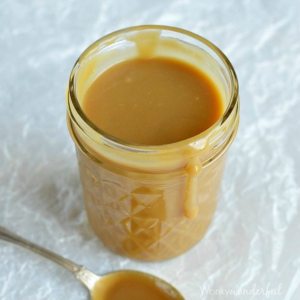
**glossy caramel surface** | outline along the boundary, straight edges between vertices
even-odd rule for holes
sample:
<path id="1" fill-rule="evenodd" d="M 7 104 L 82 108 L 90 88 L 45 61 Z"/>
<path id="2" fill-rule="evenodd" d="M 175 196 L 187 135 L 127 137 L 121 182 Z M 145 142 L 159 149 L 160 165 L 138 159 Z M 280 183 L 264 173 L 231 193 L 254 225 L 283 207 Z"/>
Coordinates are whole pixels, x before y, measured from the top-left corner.
<path id="1" fill-rule="evenodd" d="M 119 272 L 111 273 L 105 276 L 98 281 L 95 286 L 92 292 L 92 300 L 183 300 L 183 297 L 174 290 L 162 282 L 158 281 L 155 277 L 149 276 L 145 274 L 140 272 L 130 271 L 121 271 Z"/>
<path id="2" fill-rule="evenodd" d="M 97 77 L 86 92 L 83 103 L 83 109 L 89 120 L 106 133 L 130 144 L 157 145 L 173 143 L 196 135 L 205 130 L 218 120 L 224 110 L 220 94 L 214 82 L 203 72 L 186 63 L 170 58 L 155 57 L 147 59 L 139 58 L 129 60 L 116 64 Z"/>

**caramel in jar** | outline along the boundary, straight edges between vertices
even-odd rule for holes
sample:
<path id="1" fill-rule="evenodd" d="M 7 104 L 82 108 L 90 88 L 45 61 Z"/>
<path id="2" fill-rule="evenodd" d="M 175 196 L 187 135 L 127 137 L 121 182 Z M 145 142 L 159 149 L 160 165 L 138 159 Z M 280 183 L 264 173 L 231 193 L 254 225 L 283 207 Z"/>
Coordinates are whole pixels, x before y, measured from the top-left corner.
<path id="1" fill-rule="evenodd" d="M 88 119 L 92 121 L 96 126 L 108 134 L 128 143 L 142 145 L 161 145 L 173 143 L 192 137 L 204 131 L 217 121 L 223 113 L 223 103 L 221 95 L 213 81 L 203 73 L 192 66 L 173 59 L 157 57 L 146 59 L 133 59 L 114 65 L 96 78 L 87 91 L 84 98 L 82 107 Z"/>
<path id="2" fill-rule="evenodd" d="M 226 150 L 235 136 L 238 122 L 238 101 L 236 77 L 230 64 L 221 52 L 207 41 L 193 34 L 179 29 L 161 26 L 144 26 L 130 28 L 110 35 L 98 41 L 84 52 L 72 71 L 68 96 L 68 121 L 71 134 L 77 146 L 77 153 L 86 208 L 89 220 L 95 232 L 108 247 L 119 254 L 143 260 L 159 260 L 174 257 L 188 250 L 203 237 L 214 214 Z"/>

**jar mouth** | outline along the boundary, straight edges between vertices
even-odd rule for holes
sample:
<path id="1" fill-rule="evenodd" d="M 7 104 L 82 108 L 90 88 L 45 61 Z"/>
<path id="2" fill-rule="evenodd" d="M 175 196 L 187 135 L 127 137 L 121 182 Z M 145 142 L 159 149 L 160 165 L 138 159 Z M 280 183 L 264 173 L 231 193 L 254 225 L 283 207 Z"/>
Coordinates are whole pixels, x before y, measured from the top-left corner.
<path id="1" fill-rule="evenodd" d="M 176 149 L 197 143 L 200 140 L 205 139 L 210 132 L 222 126 L 232 114 L 238 104 L 238 95 L 239 91 L 238 80 L 235 71 L 231 63 L 224 53 L 215 45 L 203 37 L 187 30 L 176 27 L 163 25 L 142 25 L 138 26 L 134 26 L 115 31 L 97 40 L 84 50 L 75 63 L 73 67 L 69 78 L 67 104 L 69 109 L 70 117 L 72 119 L 72 112 L 70 108 L 71 103 L 76 112 L 84 123 L 108 143 L 116 147 L 125 149 L 134 152 L 148 152 L 168 150 Z M 104 131 L 91 122 L 83 110 L 76 95 L 75 86 L 75 79 L 76 73 L 83 59 L 97 46 L 114 37 L 131 32 L 144 30 L 165 30 L 185 35 L 199 41 L 204 44 L 217 55 L 224 65 L 228 73 L 231 86 L 229 100 L 225 110 L 218 120 L 205 130 L 194 136 L 175 142 L 166 144 L 154 145 L 150 145 L 130 143 L 114 136 Z"/>

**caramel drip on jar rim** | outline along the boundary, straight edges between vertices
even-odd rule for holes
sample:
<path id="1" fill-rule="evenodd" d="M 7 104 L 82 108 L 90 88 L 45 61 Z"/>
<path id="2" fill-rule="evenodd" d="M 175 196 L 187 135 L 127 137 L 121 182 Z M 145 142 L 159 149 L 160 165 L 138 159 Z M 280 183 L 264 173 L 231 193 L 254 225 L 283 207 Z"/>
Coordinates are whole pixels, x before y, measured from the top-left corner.
<path id="1" fill-rule="evenodd" d="M 187 178 L 186 181 L 186 185 L 184 195 L 184 214 L 187 218 L 191 219 L 195 219 L 198 215 L 199 211 L 198 200 L 197 202 L 198 190 L 198 184 L 199 172 L 200 174 L 202 168 L 202 164 L 196 159 L 194 158 L 186 165 L 185 170 Z"/>

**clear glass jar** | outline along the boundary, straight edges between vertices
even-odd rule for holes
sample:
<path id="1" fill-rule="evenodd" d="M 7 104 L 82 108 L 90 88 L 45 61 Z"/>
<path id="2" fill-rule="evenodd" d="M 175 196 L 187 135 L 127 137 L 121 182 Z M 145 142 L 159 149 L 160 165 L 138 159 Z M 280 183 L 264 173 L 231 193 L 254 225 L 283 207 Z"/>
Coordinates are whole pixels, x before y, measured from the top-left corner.
<path id="1" fill-rule="evenodd" d="M 212 219 L 216 206 L 226 151 L 236 135 L 239 117 L 238 82 L 232 65 L 223 53 L 215 46 L 205 39 L 195 34 L 178 28 L 154 25 L 146 25 L 124 29 L 110 34 L 98 40 L 85 50 L 75 64 L 71 73 L 67 98 L 67 118 L 69 130 L 76 146 L 86 210 L 91 225 L 95 232 L 108 248 L 122 255 L 143 260 L 159 260 L 171 258 L 185 252 L 199 241 L 204 235 Z M 112 65 L 141 55 L 173 57 L 190 63 L 204 71 L 215 81 L 222 95 L 225 107 L 225 111 L 221 118 L 210 128 L 194 137 L 171 144 L 155 146 L 130 145 L 107 134 L 90 122 L 81 108 L 84 94 L 96 77 Z"/>

